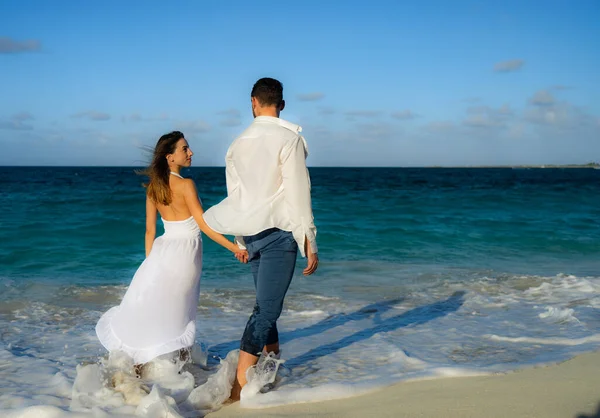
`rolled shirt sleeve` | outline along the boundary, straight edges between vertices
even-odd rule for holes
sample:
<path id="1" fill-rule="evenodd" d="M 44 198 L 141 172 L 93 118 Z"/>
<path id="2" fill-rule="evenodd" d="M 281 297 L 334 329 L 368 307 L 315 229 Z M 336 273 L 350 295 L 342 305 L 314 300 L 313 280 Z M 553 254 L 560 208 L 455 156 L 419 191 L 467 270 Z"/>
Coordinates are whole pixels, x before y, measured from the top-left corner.
<path id="1" fill-rule="evenodd" d="M 292 228 L 292 233 L 296 241 L 300 244 L 299 249 L 303 257 L 307 257 L 304 250 L 305 239 L 308 239 L 312 252 L 317 254 L 318 250 L 316 240 L 316 236 L 317 232 L 314 223 L 314 218 L 312 210 L 310 177 L 306 163 L 306 157 L 308 153 L 306 143 L 302 135 L 297 135 L 299 136 L 282 149 L 280 156 L 281 160 L 285 204 L 290 220 Z"/>
<path id="2" fill-rule="evenodd" d="M 232 196 L 236 191 L 239 187 L 239 177 L 238 175 L 231 157 L 231 150 L 229 150 L 226 157 L 226 184 L 228 196 Z M 240 249 L 246 249 L 245 243 L 242 236 L 234 236 L 234 241 Z"/>

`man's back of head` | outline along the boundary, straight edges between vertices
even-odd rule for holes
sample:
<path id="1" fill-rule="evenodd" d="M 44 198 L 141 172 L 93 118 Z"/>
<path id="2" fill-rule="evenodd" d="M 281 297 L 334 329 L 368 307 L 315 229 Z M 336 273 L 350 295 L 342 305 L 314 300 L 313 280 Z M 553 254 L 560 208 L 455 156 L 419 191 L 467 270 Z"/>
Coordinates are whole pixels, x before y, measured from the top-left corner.
<path id="1" fill-rule="evenodd" d="M 279 117 L 279 112 L 282 111 L 285 106 L 285 102 L 283 99 L 283 86 L 281 82 L 272 78 L 265 77 L 258 80 L 254 85 L 251 92 L 252 109 L 254 117 L 261 116 L 268 116 Z"/>

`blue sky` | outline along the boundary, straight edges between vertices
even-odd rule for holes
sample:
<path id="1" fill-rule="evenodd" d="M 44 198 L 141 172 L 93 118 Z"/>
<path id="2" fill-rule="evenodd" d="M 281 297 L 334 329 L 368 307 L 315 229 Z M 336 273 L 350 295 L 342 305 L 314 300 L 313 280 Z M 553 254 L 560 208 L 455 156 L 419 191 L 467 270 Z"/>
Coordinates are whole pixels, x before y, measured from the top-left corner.
<path id="1" fill-rule="evenodd" d="M 142 165 L 146 160 L 140 146 L 153 145 L 161 134 L 177 129 L 183 131 L 195 152 L 194 165 L 222 165 L 228 144 L 251 122 L 249 91 L 258 78 L 268 76 L 282 80 L 287 106 L 281 117 L 301 125 L 309 146 L 310 166 L 401 166 L 583 163 L 600 160 L 600 2 L 594 0 L 558 1 L 318 1 L 247 2 L 243 1 L 11 1 L 0 1 L 0 165 Z"/>

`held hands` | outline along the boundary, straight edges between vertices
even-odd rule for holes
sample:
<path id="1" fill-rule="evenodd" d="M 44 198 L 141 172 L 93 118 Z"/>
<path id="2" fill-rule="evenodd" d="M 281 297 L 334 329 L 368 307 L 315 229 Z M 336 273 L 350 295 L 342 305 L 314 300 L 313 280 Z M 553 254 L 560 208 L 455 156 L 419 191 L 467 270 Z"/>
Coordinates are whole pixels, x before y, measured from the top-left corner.
<path id="1" fill-rule="evenodd" d="M 241 249 L 233 253 L 235 254 L 236 259 L 242 263 L 247 263 L 248 261 L 248 254 L 247 250 L 241 250 Z"/>
<path id="2" fill-rule="evenodd" d="M 233 252 L 235 257 L 239 262 L 244 263 L 244 264 L 248 262 L 248 251 L 245 249 L 240 248 L 235 242 L 229 242 L 229 250 Z"/>

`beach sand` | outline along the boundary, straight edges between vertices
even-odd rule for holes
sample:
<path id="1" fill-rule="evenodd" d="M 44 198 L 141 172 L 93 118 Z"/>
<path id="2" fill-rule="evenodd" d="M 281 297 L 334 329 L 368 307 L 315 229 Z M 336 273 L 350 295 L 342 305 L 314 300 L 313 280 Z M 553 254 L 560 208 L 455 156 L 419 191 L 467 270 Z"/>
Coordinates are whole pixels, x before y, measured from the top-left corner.
<path id="1" fill-rule="evenodd" d="M 496 418 L 538 418 L 600 418 L 600 352 L 581 355 L 560 364 L 521 369 L 512 373 L 473 377 L 457 377 L 405 382 L 363 395 L 339 400 L 291 405 L 261 409 L 241 409 L 238 403 L 225 406 L 220 410 L 207 416 L 211 418 L 242 417 L 401 417 Z"/>

